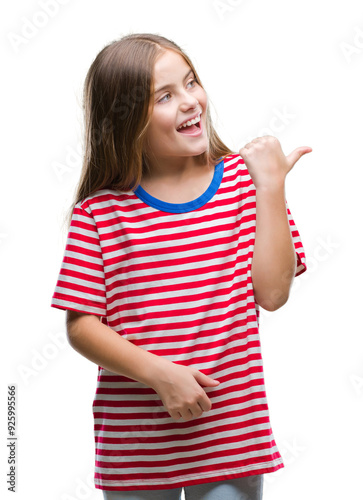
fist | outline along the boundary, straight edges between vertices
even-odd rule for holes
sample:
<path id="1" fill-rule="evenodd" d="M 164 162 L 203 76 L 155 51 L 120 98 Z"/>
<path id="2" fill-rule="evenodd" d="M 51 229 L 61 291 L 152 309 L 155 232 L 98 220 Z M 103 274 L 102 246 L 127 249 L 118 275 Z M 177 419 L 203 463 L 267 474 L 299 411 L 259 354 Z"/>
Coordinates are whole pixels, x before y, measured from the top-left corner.
<path id="1" fill-rule="evenodd" d="M 283 183 L 288 172 L 292 169 L 295 164 L 303 155 L 312 151 L 311 147 L 301 147 L 297 148 L 287 156 L 284 155 L 279 141 L 276 137 L 270 136 L 262 136 L 254 139 L 238 151 L 244 161 L 254 184 L 256 188 L 265 187 L 269 187 Z"/>

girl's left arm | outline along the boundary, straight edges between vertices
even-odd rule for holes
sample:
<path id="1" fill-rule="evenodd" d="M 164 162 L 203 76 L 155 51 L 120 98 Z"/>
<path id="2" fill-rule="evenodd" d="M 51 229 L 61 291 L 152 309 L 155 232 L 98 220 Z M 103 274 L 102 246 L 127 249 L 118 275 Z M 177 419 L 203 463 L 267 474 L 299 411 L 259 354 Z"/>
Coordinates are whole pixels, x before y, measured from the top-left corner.
<path id="1" fill-rule="evenodd" d="M 285 179 L 287 174 L 302 155 L 312 151 L 311 147 L 301 147 L 296 149 L 288 156 L 284 155 L 277 137 L 264 136 L 254 139 L 238 152 L 244 160 L 256 189 L 256 228 L 254 252 L 251 272 L 255 298 L 258 304 L 266 310 L 273 311 L 284 305 L 288 298 L 290 289 L 296 270 L 296 254 L 291 234 L 287 211 L 285 193 Z"/>

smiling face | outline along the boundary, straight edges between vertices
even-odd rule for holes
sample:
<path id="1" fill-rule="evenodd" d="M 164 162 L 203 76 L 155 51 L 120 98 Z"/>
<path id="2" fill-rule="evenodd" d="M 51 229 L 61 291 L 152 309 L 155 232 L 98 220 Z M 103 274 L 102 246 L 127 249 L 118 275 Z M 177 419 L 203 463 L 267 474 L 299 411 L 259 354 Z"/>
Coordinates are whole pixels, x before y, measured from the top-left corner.
<path id="1" fill-rule="evenodd" d="M 146 152 L 152 163 L 159 160 L 202 155 L 208 148 L 208 138 L 206 128 L 207 97 L 205 91 L 197 82 L 193 71 L 182 56 L 171 50 L 164 50 L 157 59 L 154 68 L 154 95 L 150 97 L 154 107 L 146 135 Z M 187 127 L 181 126 L 191 121 Z"/>

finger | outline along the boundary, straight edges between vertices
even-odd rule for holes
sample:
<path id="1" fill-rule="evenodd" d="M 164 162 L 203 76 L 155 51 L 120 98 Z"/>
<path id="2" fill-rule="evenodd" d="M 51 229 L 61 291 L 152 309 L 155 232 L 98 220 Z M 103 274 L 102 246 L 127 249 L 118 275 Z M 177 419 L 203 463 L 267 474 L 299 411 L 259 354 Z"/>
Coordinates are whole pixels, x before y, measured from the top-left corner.
<path id="1" fill-rule="evenodd" d="M 246 159 L 247 151 L 245 148 L 241 148 L 239 151 L 239 153 L 240 157 L 244 160 Z"/>
<path id="2" fill-rule="evenodd" d="M 269 141 L 278 142 L 279 142 L 277 138 L 274 136 L 268 135 L 265 135 L 257 137 L 250 141 L 250 144 L 255 143 L 264 143 Z"/>
<path id="3" fill-rule="evenodd" d="M 203 412 L 206 411 L 210 411 L 211 407 L 212 409 L 212 405 L 211 401 L 205 393 L 204 396 L 199 399 L 198 403 Z"/>
<path id="4" fill-rule="evenodd" d="M 170 415 L 173 420 L 176 421 L 180 420 L 182 417 L 181 413 L 174 411 L 168 413 L 170 414 Z"/>
<path id="5" fill-rule="evenodd" d="M 197 371 L 194 375 L 194 376 L 196 380 L 201 386 L 206 387 L 214 387 L 220 384 L 221 383 L 217 380 L 215 380 L 199 371 Z"/>
<path id="6" fill-rule="evenodd" d="M 198 402 L 198 404 L 197 408 L 193 414 L 195 417 L 199 417 L 203 414 L 203 410 L 200 404 Z"/>
<path id="7" fill-rule="evenodd" d="M 295 164 L 303 155 L 311 152 L 313 148 L 309 147 L 301 147 L 297 148 L 286 157 L 288 163 L 291 169 Z"/>
<path id="8" fill-rule="evenodd" d="M 183 411 L 180 413 L 183 420 L 185 421 L 189 421 L 193 419 L 193 413 L 190 409 L 186 409 L 188 410 Z"/>

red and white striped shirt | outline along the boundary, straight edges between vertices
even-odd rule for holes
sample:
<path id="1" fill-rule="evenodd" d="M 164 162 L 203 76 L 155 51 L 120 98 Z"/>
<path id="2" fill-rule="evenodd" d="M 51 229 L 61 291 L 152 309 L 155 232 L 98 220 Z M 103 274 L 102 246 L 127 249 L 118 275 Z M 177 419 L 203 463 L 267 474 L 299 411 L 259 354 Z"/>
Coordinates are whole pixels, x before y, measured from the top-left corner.
<path id="1" fill-rule="evenodd" d="M 256 190 L 242 158 L 236 153 L 223 158 L 216 166 L 213 181 L 202 196 L 190 203 L 170 204 L 153 198 L 140 187 L 135 191 L 101 190 L 77 204 L 74 210 L 63 262 L 52 303 L 55 308 L 74 310 L 101 316 L 103 322 L 135 345 L 180 364 L 192 366 L 221 382 L 217 388 L 205 388 L 213 409 L 190 421 L 175 421 L 169 416 L 156 392 L 140 383 L 98 367 L 97 389 L 93 403 L 95 441 L 96 445 L 95 487 L 106 490 L 148 490 L 180 487 L 275 471 L 284 466 L 271 429 L 265 390 L 258 325 L 259 307 L 254 298 L 251 275 L 256 223 Z M 297 257 L 297 276 L 306 270 L 305 256 L 299 234 L 287 206 L 287 212 Z"/>

